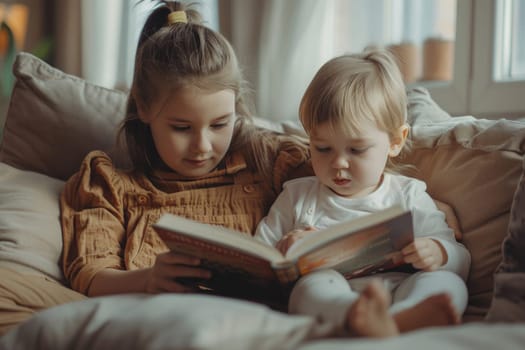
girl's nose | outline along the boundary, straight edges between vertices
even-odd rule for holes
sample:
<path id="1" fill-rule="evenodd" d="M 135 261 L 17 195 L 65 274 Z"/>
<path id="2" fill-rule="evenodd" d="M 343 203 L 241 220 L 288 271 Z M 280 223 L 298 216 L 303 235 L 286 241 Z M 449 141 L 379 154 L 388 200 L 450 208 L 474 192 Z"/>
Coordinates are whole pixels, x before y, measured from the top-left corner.
<path id="1" fill-rule="evenodd" d="M 210 152 L 212 148 L 211 143 L 209 137 L 205 131 L 203 131 L 195 135 L 194 140 L 194 145 L 196 153 L 205 153 Z"/>

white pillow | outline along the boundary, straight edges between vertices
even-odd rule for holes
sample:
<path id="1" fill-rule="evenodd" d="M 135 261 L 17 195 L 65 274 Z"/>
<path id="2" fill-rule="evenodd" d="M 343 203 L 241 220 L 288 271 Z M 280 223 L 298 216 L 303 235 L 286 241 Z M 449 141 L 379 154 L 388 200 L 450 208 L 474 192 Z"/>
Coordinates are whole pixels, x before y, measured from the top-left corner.
<path id="1" fill-rule="evenodd" d="M 11 331 L 0 339 L 0 348 L 13 349 L 105 349 L 226 349 L 230 350 L 285 349 L 295 349 L 299 344 L 307 339 L 330 336 L 331 331 L 327 326 L 316 324 L 313 318 L 305 316 L 292 316 L 272 310 L 259 304 L 221 297 L 191 294 L 127 295 L 89 298 L 88 299 L 55 307 L 37 314 L 28 321 Z"/>
<path id="2" fill-rule="evenodd" d="M 63 278 L 60 261 L 62 246 L 62 238 L 59 217 L 59 194 L 65 182 L 34 172 L 20 170 L 4 163 L 0 162 L 0 266 L 26 273 L 43 274 L 61 282 Z"/>

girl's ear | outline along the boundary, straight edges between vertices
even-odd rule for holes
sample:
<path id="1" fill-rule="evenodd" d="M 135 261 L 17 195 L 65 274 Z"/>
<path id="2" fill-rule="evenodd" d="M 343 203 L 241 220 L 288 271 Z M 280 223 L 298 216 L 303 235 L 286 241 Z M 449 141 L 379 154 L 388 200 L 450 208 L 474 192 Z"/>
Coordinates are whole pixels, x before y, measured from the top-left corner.
<path id="1" fill-rule="evenodd" d="M 146 124 L 149 124 L 150 121 L 149 112 L 148 110 L 142 101 L 133 96 L 133 101 L 134 99 L 137 108 L 137 112 L 140 119 L 140 120 Z"/>
<path id="2" fill-rule="evenodd" d="M 390 157 L 395 157 L 399 155 L 403 147 L 408 136 L 409 130 L 410 128 L 408 124 L 405 124 L 400 127 L 392 138 L 390 145 L 390 149 L 389 154 Z"/>

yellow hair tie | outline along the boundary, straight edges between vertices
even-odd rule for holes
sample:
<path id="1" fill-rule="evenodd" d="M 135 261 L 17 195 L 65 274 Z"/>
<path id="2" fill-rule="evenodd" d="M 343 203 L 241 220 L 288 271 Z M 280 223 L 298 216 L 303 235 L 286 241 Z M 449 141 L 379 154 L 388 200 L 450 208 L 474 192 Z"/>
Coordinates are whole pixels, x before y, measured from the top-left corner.
<path id="1" fill-rule="evenodd" d="M 168 16 L 168 22 L 171 26 L 171 24 L 180 23 L 188 23 L 188 21 L 187 16 L 185 11 L 172 11 Z"/>

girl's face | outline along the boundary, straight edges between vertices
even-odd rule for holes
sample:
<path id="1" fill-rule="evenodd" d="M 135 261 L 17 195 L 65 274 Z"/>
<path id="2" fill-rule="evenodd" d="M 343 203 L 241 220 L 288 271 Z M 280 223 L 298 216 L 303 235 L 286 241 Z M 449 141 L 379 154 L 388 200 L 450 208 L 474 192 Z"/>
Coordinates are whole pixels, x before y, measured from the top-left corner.
<path id="1" fill-rule="evenodd" d="M 399 144 L 391 142 L 388 134 L 380 129 L 372 122 L 366 122 L 360 131 L 351 137 L 345 134 L 341 128 L 331 128 L 329 123 L 320 124 L 311 134 L 310 140 L 311 158 L 313 169 L 320 182 L 327 186 L 338 195 L 346 197 L 362 197 L 372 192 L 377 188 L 381 181 L 385 166 L 389 156 L 396 156 L 400 150 Z"/>
<path id="2" fill-rule="evenodd" d="M 209 92 L 193 86 L 189 86 L 181 89 L 171 95 L 158 113 L 151 111 L 153 115 L 141 114 L 143 121 L 149 123 L 157 151 L 162 159 L 172 170 L 181 175 L 193 178 L 204 176 L 216 168 L 223 158 L 228 150 L 232 139 L 235 121 L 235 93 L 231 90 L 223 90 L 216 92 Z"/>

